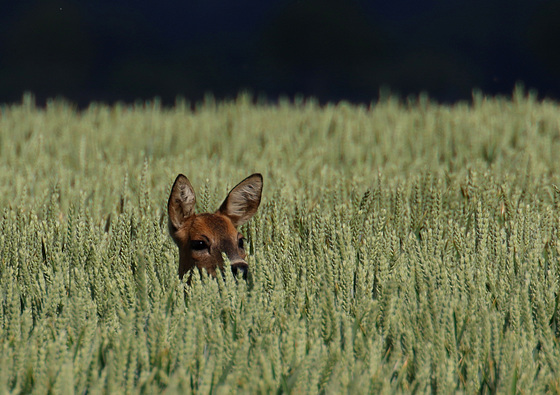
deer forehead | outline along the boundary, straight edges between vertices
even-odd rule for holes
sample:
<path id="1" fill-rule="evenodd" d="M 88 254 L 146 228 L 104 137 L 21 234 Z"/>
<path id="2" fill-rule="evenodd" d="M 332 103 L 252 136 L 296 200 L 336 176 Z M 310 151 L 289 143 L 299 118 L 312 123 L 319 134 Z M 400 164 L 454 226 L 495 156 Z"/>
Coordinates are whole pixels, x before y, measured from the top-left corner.
<path id="1" fill-rule="evenodd" d="M 196 237 L 205 236 L 212 242 L 217 242 L 221 240 L 237 238 L 238 232 L 228 217 L 220 214 L 212 214 L 207 213 L 196 215 L 192 222 L 188 234 L 190 240 Z"/>

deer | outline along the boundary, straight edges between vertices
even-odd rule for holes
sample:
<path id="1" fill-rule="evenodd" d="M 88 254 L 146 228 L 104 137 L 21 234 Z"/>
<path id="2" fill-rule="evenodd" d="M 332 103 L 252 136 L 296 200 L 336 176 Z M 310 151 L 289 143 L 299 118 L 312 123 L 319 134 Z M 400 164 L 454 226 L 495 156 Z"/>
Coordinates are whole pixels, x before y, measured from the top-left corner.
<path id="1" fill-rule="evenodd" d="M 186 273 L 189 273 L 188 284 L 193 272 L 196 267 L 201 275 L 204 269 L 210 276 L 215 277 L 219 271 L 224 274 L 224 254 L 228 258 L 232 272 L 236 279 L 240 276 L 247 280 L 249 272 L 249 267 L 246 260 L 245 238 L 237 229 L 251 219 L 257 211 L 260 204 L 263 185 L 263 178 L 261 174 L 256 173 L 251 175 L 232 188 L 218 210 L 214 213 L 207 213 L 195 214 L 195 208 L 196 198 L 194 190 L 188 178 L 181 173 L 177 176 L 171 190 L 168 202 L 168 226 L 170 235 L 179 249 L 179 264 L 178 273 L 181 280 Z"/>

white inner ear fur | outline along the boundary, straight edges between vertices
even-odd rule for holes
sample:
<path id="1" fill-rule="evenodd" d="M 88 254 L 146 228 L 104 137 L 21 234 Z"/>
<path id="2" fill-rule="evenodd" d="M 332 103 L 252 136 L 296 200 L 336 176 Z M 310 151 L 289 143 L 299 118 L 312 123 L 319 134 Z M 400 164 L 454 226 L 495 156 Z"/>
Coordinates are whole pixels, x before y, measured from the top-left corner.
<path id="1" fill-rule="evenodd" d="M 195 197 L 192 190 L 190 189 L 186 183 L 179 186 L 179 191 L 181 203 L 181 207 L 185 208 L 189 206 L 194 205 Z"/>
<path id="2" fill-rule="evenodd" d="M 231 194 L 228 200 L 227 209 L 229 215 L 241 217 L 245 215 L 248 209 L 247 202 L 253 202 L 259 200 L 259 190 L 256 186 L 251 183 L 246 184 L 248 185 L 242 185 L 237 187 Z"/>

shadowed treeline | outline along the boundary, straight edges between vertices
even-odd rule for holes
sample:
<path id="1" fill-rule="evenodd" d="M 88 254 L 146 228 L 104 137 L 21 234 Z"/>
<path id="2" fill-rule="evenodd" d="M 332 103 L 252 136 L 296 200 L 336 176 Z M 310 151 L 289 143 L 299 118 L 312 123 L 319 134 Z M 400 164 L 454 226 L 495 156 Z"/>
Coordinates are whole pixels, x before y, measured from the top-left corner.
<path id="1" fill-rule="evenodd" d="M 405 95 L 426 91 L 435 98 L 444 101 L 468 99 L 475 86 L 490 94 L 511 93 L 516 82 L 521 81 L 541 94 L 557 98 L 560 94 L 560 28 L 556 22 L 560 14 L 560 4 L 553 1 L 536 2 L 472 1 L 467 3 L 426 1 L 420 5 L 411 1 L 396 2 L 324 0 L 258 2 L 247 0 L 225 5 L 219 2 L 180 3 L 168 0 L 153 4 L 128 1 L 115 2 L 55 1 L 19 1 L 5 5 L 0 20 L 0 102 L 19 101 L 24 90 L 34 91 L 40 101 L 60 94 L 83 105 L 92 100 L 114 101 L 159 96 L 166 102 L 172 102 L 178 94 L 197 101 L 208 91 L 219 97 L 235 96 L 239 90 L 248 89 L 273 99 L 282 94 L 293 95 L 299 93 L 318 97 L 322 101 L 344 99 L 367 102 L 377 97 L 380 88 L 387 88 Z"/>

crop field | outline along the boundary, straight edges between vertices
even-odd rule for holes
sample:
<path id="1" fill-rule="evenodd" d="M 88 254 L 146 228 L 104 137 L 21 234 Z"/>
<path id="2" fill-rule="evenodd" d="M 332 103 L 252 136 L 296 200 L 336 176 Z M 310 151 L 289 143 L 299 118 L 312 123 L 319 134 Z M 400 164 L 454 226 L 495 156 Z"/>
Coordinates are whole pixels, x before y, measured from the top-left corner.
<path id="1" fill-rule="evenodd" d="M 233 101 L 217 102 L 210 97 L 195 107 L 179 99 L 174 107 L 162 107 L 157 100 L 130 106 L 93 104 L 80 111 L 62 100 L 52 100 L 40 109 L 29 94 L 19 104 L 0 106 L 0 393 L 85 394 L 376 393 L 560 393 L 560 105 L 517 89 L 511 97 L 491 98 L 475 92 L 472 102 L 442 106 L 423 96 L 406 102 L 389 97 L 367 107 L 348 104 L 319 105 L 315 100 L 282 101 L 270 106 L 243 94 Z M 197 194 L 197 212 L 215 211 L 233 186 L 255 171 L 264 174 L 263 200 L 257 214 L 240 229 L 247 239 L 250 279 L 235 281 L 228 269 L 223 277 L 194 276 L 190 285 L 178 278 L 178 251 L 167 231 L 167 199 L 177 173 L 187 174 Z"/>

